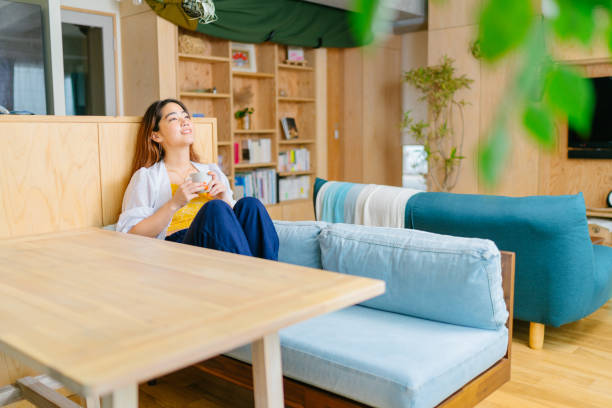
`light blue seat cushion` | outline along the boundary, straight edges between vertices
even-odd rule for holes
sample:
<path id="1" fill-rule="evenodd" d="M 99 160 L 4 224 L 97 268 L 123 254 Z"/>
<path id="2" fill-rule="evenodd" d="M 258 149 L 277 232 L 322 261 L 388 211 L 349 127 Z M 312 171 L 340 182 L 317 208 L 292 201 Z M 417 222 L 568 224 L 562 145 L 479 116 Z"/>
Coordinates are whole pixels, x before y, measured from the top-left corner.
<path id="1" fill-rule="evenodd" d="M 116 224 L 108 224 L 110 225 L 106 225 L 101 228 L 103 229 L 112 231 L 116 231 Z"/>
<path id="2" fill-rule="evenodd" d="M 280 331 L 283 372 L 286 376 L 375 407 L 394 407 L 429 408 L 438 404 L 504 356 L 508 345 L 508 334 L 505 326 L 497 330 L 485 330 L 436 322 L 359 306 L 349 308 L 314 318 Z M 249 346 L 232 351 L 228 355 L 243 361 L 252 362 Z"/>
<path id="3" fill-rule="evenodd" d="M 279 261 L 292 264 L 321 269 L 321 253 L 318 238 L 321 230 L 328 224 L 324 222 L 306 221 L 273 221 L 276 230 L 279 237 Z"/>
<path id="4" fill-rule="evenodd" d="M 460 238 L 407 229 L 375 227 L 345 224 L 329 224 L 319 235 L 323 269 L 384 280 L 386 284 L 386 293 L 362 304 L 374 308 L 437 321 L 485 329 L 497 329 L 504 325 L 508 316 L 501 283 L 501 271 L 500 254 L 493 241 L 471 238 Z"/>

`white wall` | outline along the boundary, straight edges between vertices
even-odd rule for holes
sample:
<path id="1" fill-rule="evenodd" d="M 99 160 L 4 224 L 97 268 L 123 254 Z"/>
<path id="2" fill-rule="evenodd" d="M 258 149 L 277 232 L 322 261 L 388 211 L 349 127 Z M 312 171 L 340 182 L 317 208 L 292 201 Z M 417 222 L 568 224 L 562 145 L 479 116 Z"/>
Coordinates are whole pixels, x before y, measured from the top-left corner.
<path id="1" fill-rule="evenodd" d="M 402 44 L 401 65 L 402 73 L 414 68 L 427 66 L 428 34 L 426 30 L 418 32 L 406 33 L 401 36 Z M 412 112 L 411 116 L 417 121 L 422 120 L 427 121 L 427 104 L 418 100 L 420 95 L 416 89 L 405 83 L 402 84 L 402 108 L 405 113 L 408 109 Z M 402 144 L 416 144 L 413 138 L 406 133 L 408 132 L 403 132 L 402 137 Z"/>

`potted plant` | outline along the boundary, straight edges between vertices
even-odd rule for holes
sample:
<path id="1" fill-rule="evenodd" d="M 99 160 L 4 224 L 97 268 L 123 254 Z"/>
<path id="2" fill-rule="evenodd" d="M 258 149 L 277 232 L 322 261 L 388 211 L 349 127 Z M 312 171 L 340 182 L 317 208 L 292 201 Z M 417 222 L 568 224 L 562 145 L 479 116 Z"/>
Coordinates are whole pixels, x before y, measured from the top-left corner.
<path id="1" fill-rule="evenodd" d="M 238 119 L 241 123 L 241 128 L 245 130 L 249 130 L 251 125 L 250 120 L 250 115 L 254 112 L 254 108 L 250 107 L 246 107 L 246 108 L 239 110 L 235 112 L 235 118 Z"/>
<path id="2" fill-rule="evenodd" d="M 410 111 L 404 113 L 402 127 L 412 134 L 418 143 L 422 143 L 428 160 L 428 174 L 429 186 L 435 190 L 448 192 L 454 188 L 459 176 L 461 165 L 464 134 L 463 107 L 467 104 L 464 100 L 457 100 L 456 93 L 460 90 L 465 88 L 469 89 L 473 80 L 468 78 L 464 75 L 456 76 L 452 58 L 444 56 L 440 65 L 436 66 L 417 68 L 404 73 L 403 81 L 413 85 L 422 95 L 419 100 L 427 102 L 430 122 L 420 121 L 416 123 L 410 115 Z"/>

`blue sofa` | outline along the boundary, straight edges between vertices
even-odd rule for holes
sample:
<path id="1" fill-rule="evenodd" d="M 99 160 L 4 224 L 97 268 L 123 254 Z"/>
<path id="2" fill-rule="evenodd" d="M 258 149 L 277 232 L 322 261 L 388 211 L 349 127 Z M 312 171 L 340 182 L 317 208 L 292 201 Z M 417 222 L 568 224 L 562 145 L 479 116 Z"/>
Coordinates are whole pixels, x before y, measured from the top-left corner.
<path id="1" fill-rule="evenodd" d="M 500 250 L 513 251 L 516 255 L 516 278 L 514 312 L 514 318 L 531 322 L 530 347 L 541 348 L 544 336 L 544 325 L 558 326 L 581 319 L 596 310 L 609 300 L 612 295 L 612 248 L 592 244 L 589 235 L 583 194 L 556 196 L 509 197 L 487 195 L 474 195 L 447 193 L 424 192 L 413 195 L 408 201 L 405 208 L 405 228 L 463 237 L 476 237 L 493 240 Z M 352 195 L 346 193 L 334 201 L 326 200 L 326 204 L 343 208 L 345 197 Z M 325 211 L 337 217 L 332 222 L 345 222 L 343 211 Z M 315 184 L 314 199 L 326 181 L 318 178 Z M 341 188 L 345 191 L 349 183 L 337 183 L 334 189 Z M 365 185 L 353 184 L 348 190 L 357 190 Z"/>
<path id="2" fill-rule="evenodd" d="M 362 304 L 315 318 L 280 331 L 287 406 L 320 407 L 395 407 L 472 406 L 510 378 L 510 368 L 511 320 L 506 304 L 512 305 L 513 254 L 504 253 L 503 279 L 501 256 L 494 243 L 488 240 L 451 237 L 421 231 L 314 222 L 294 222 L 274 221 L 280 240 L 279 261 L 338 272 L 386 280 L 387 293 Z M 201 369 L 244 386 L 250 387 L 250 348 L 244 347 L 222 356 L 197 365 Z"/>

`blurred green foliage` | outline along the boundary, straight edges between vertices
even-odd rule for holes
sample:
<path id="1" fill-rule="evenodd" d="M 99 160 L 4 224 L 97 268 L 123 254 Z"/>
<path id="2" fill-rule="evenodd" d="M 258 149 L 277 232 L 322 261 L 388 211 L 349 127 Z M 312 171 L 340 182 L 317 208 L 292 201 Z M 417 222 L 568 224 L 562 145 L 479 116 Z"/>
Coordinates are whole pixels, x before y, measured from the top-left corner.
<path id="1" fill-rule="evenodd" d="M 509 124 L 517 122 L 522 124 L 532 138 L 545 148 L 553 148 L 557 136 L 555 124 L 558 119 L 567 118 L 571 127 L 585 137 L 589 134 L 594 104 L 594 91 L 590 82 L 584 78 L 573 68 L 554 62 L 549 47 L 554 39 L 561 42 L 576 41 L 586 46 L 590 45 L 596 37 L 601 36 L 606 39 L 608 46 L 612 51 L 612 0 L 483 0 L 478 20 L 479 28 L 478 35 L 471 44 L 465 45 L 473 48 L 477 45 L 478 55 L 484 62 L 494 64 L 511 57 L 518 68 L 501 101 L 492 126 L 478 152 L 480 176 L 487 185 L 493 186 L 498 179 L 510 148 Z M 370 24 L 361 30 L 367 33 L 367 27 L 371 27 L 379 1 L 355 0 L 368 15 L 362 17 L 361 24 Z M 364 4 L 368 4 L 374 8 L 366 8 Z M 441 3 L 445 0 L 435 0 Z"/>

